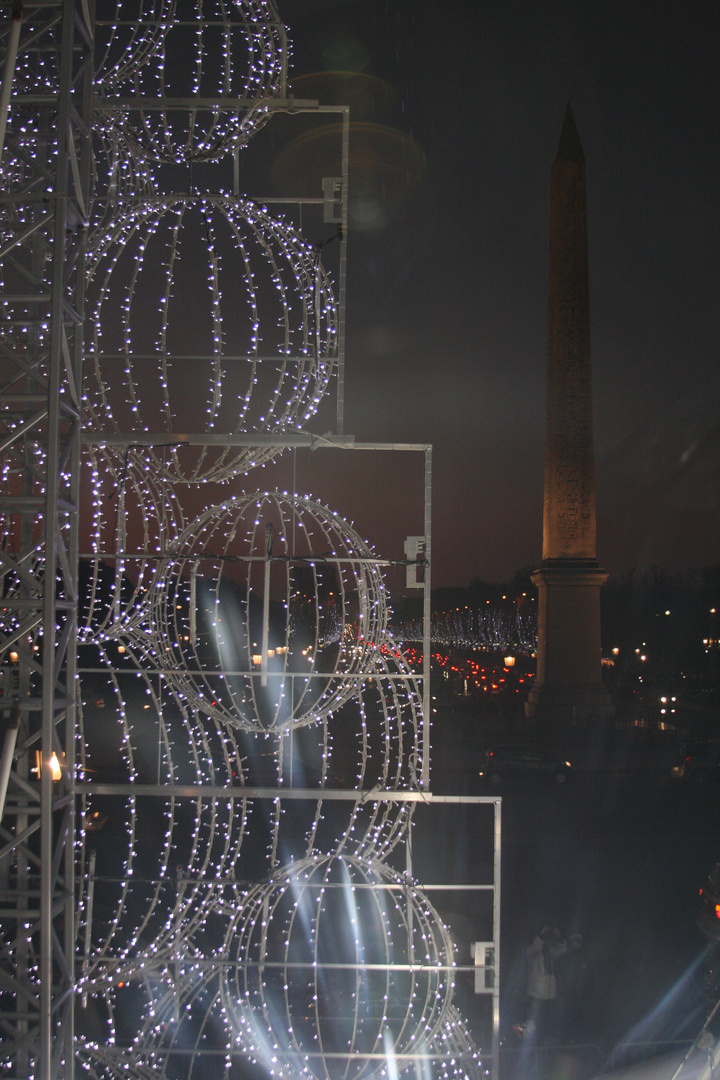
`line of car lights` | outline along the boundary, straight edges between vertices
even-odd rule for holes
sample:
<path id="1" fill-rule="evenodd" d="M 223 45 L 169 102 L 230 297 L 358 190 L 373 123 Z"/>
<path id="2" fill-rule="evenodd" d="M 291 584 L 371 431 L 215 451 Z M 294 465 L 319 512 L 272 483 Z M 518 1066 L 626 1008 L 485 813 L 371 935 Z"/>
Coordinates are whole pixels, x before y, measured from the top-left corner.
<path id="1" fill-rule="evenodd" d="M 432 654 L 432 660 L 442 668 L 445 680 L 455 677 L 468 683 L 472 682 L 474 686 L 485 692 L 499 693 L 506 689 L 511 689 L 510 682 L 514 685 L 515 693 L 521 693 L 520 687 L 533 677 L 533 673 L 527 671 L 511 681 L 508 677 L 513 675 L 516 661 L 514 656 L 504 656 L 502 667 L 494 665 L 481 666 L 480 662 L 469 658 L 464 659 L 454 658 L 451 654 L 437 651 Z M 416 670 L 422 666 L 423 654 L 411 645 L 403 651 L 406 661 Z"/>

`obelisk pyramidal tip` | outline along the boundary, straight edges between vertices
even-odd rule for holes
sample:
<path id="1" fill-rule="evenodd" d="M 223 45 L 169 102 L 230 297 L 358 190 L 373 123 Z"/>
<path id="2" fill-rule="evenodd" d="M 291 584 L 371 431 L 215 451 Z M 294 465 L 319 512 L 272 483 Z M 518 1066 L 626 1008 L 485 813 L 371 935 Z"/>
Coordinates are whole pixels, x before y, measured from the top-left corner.
<path id="1" fill-rule="evenodd" d="M 561 161 L 573 161 L 584 165 L 585 161 L 584 154 L 570 104 L 567 104 L 564 121 L 557 153 L 556 160 Z"/>

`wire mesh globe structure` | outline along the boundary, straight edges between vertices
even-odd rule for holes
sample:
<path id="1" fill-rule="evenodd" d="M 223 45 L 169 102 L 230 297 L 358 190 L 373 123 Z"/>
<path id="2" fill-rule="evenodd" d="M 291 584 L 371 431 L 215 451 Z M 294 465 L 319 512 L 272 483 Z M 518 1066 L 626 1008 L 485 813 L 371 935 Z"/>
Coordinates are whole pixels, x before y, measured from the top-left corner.
<path id="1" fill-rule="evenodd" d="M 395 1061 L 406 1063 L 426 1051 L 447 1018 L 453 995 L 453 949 L 449 934 L 428 899 L 412 881 L 380 862 L 366 861 L 346 851 L 295 861 L 240 899 L 239 909 L 226 934 L 226 953 L 237 963 L 224 969 L 223 999 L 228 1021 L 251 1058 L 267 1070 L 287 1077 L 354 1080 L 389 1076 Z"/>
<path id="2" fill-rule="evenodd" d="M 83 642 L 125 641 L 133 628 L 142 628 L 147 624 L 150 599 L 149 585 L 155 578 L 158 561 L 164 553 L 169 537 L 177 536 L 185 528 L 185 517 L 182 505 L 173 487 L 155 479 L 150 463 L 144 462 L 141 452 L 123 461 L 101 447 L 84 447 L 82 464 L 82 488 L 86 496 L 83 500 L 81 529 L 88 540 L 88 551 L 83 551 L 79 569 L 78 637 Z"/>
<path id="3" fill-rule="evenodd" d="M 79 741 L 79 779 L 110 786 L 101 793 L 86 790 L 80 800 L 78 851 L 82 885 L 78 917 L 78 941 L 83 941 L 79 983 L 84 994 L 102 993 L 137 968 L 139 962 L 163 956 L 203 922 L 215 899 L 218 875 L 232 876 L 245 833 L 246 809 L 242 791 L 243 766 L 236 749 L 206 718 L 203 725 L 174 699 L 161 680 L 138 668 L 130 648 L 87 646 L 81 647 Z M 146 784 L 185 784 L 219 786 L 228 789 L 223 801 L 201 793 L 183 800 L 169 791 L 164 799 L 111 790 L 117 785 L 134 786 Z"/>
<path id="4" fill-rule="evenodd" d="M 78 614 L 77 990 L 81 999 L 77 1065 L 92 1079 L 233 1080 L 254 1070 L 307 1080 L 365 1080 L 414 1074 L 418 1059 L 432 1080 L 476 1079 L 474 1049 L 453 1002 L 454 958 L 450 935 L 420 887 L 392 866 L 402 864 L 414 810 L 427 785 L 427 732 L 422 687 L 390 635 L 382 561 L 352 525 L 311 496 L 259 490 L 216 505 L 213 489 L 270 463 L 316 417 L 337 370 L 341 336 L 338 306 L 319 253 L 292 224 L 256 200 L 222 193 L 228 160 L 264 126 L 285 90 L 286 36 L 272 0 L 97 0 L 94 186 L 86 221 L 68 221 L 68 229 L 88 228 L 84 381 L 83 522 Z M 5 174 L 9 192 L 25 188 L 33 172 L 34 209 L 11 199 L 0 213 L 2 239 L 35 225 L 46 187 L 42 163 L 55 151 L 53 119 L 19 101 L 10 113 Z M 32 295 L 26 303 L 10 268 L 3 283 L 16 305 L 0 308 L 1 343 L 46 374 L 49 327 Z M 19 61 L 19 91 L 59 85 L 53 49 L 34 66 Z M 14 493 L 28 480 L 28 463 L 5 458 L 6 477 Z M 44 237 L 32 252 L 39 279 L 47 278 L 54 251 Z M 316 198 L 326 222 L 336 222 L 339 207 Z M 41 579 L 43 551 L 37 548 L 32 574 Z M 45 647 L 38 634 L 22 644 L 32 651 Z M 6 584 L 24 588 L 18 573 Z"/>
<path id="5" fill-rule="evenodd" d="M 76 1061 L 84 1075 L 100 1080 L 117 1080 L 121 1077 L 148 1080 L 159 1077 L 211 1080 L 227 1076 L 227 1063 L 216 1055 L 209 1056 L 206 1051 L 228 1042 L 221 1015 L 219 983 L 219 964 L 208 961 L 185 942 L 174 963 L 164 968 L 151 959 L 141 961 L 126 979 L 118 980 L 86 1003 L 96 1030 L 83 1039 L 76 1053 Z M 112 1032 L 112 1038 L 103 1037 L 103 1024 Z"/>
<path id="6" fill-rule="evenodd" d="M 350 843 L 357 854 L 375 860 L 387 859 L 406 840 L 416 803 L 412 800 L 386 798 L 380 793 L 394 790 L 412 792 L 422 790 L 422 728 L 419 689 L 410 672 L 381 662 L 373 676 L 365 680 L 339 710 L 318 724 L 266 733 L 241 731 L 224 727 L 227 740 L 242 763 L 243 781 L 247 794 L 245 831 L 248 837 L 234 872 L 238 879 L 265 881 L 292 857 L 304 857 L 334 848 L 340 841 Z M 303 796 L 288 803 L 282 792 L 300 789 Z M 347 795 L 343 799 L 334 798 L 339 788 Z"/>
<path id="7" fill-rule="evenodd" d="M 297 431 L 314 416 L 337 367 L 337 310 L 329 281 L 316 252 L 290 225 L 248 200 L 219 196 L 175 196 L 137 205 L 96 238 L 88 272 L 87 421 L 99 434 L 160 434 L 163 444 L 144 454 L 157 475 L 176 482 L 225 481 L 277 456 L 278 446 L 210 446 L 213 434 L 271 434 Z M 187 446 L 187 432 L 210 437 L 203 447 Z"/>
<path id="8" fill-rule="evenodd" d="M 234 738 L 170 722 L 168 706 L 147 673 L 133 670 L 133 656 L 110 657 L 110 677 L 81 675 L 83 691 L 82 741 L 88 774 L 103 780 L 103 762 L 125 759 L 127 778 L 138 784 L 171 768 L 174 781 L 233 782 L 223 799 L 194 798 L 184 805 L 172 798 L 158 807 L 155 800 L 94 794 L 83 801 L 82 819 L 85 824 L 83 896 L 79 912 L 78 941 L 90 940 L 79 987 L 89 1000 L 88 1010 L 106 1017 L 112 1043 L 83 1041 L 83 1068 L 93 1077 L 146 1076 L 145 1068 L 173 1077 L 179 1055 L 188 1076 L 208 1076 L 207 1047 L 225 1044 L 239 1054 L 245 1046 L 227 1022 L 218 973 L 233 959 L 219 932 L 245 903 L 234 880 L 269 880 L 278 875 L 282 854 L 312 852 L 307 858 L 316 864 L 318 846 L 343 836 L 342 846 L 352 845 L 354 862 L 370 866 L 389 856 L 408 828 L 413 805 L 358 797 L 357 803 L 323 805 L 323 784 L 337 782 L 333 767 L 326 769 L 314 803 L 301 800 L 289 815 L 280 800 L 246 799 L 238 784 L 258 782 L 268 754 L 259 735 L 253 753 L 248 736 Z M 352 743 L 369 773 L 358 781 L 370 786 L 375 778 L 393 781 L 389 762 L 372 772 L 368 765 L 383 744 L 391 741 L 372 711 L 381 700 L 388 716 L 403 702 L 404 681 L 391 678 L 381 690 L 376 677 L 366 691 L 363 737 L 349 732 L 346 719 L 353 702 L 343 708 L 343 743 Z M 316 727 L 295 732 L 297 757 L 308 763 L 309 736 L 320 734 Z M 117 1035 L 118 1024 L 129 1038 L 127 1011 L 136 1018 L 137 1028 L 132 1031 L 132 1061 L 128 1063 L 126 1044 Z M 157 748 L 151 743 L 156 730 L 146 717 L 162 716 L 163 746 Z M 263 779 L 278 786 L 288 776 L 279 753 L 277 776 Z M 87 930 L 91 878 L 94 915 Z M 123 871 L 118 870 L 118 854 L 125 847 Z M 334 763 L 345 774 L 348 762 Z M 109 730 L 117 712 L 114 736 Z M 320 759 L 333 758 L 322 750 Z"/>
<path id="9" fill-rule="evenodd" d="M 106 63 L 107 72 L 98 81 L 98 129 L 119 129 L 132 156 L 146 161 L 176 164 L 217 161 L 244 144 L 266 123 L 270 115 L 269 101 L 283 93 L 287 58 L 286 33 L 274 4 L 266 0 L 176 0 L 170 12 L 164 12 L 153 25 L 154 36 L 143 62 L 126 65 Z M 112 108 L 114 98 L 124 101 L 126 109 Z"/>
<path id="10" fill-rule="evenodd" d="M 315 500 L 277 492 L 256 492 L 207 509 L 171 544 L 151 586 L 151 611 L 146 640 L 152 642 L 153 655 L 188 704 L 230 727 L 252 732 L 280 731 L 320 722 L 352 697 L 369 670 L 387 628 L 387 603 L 384 583 L 375 554 L 349 523 Z"/>
<path id="11" fill-rule="evenodd" d="M 442 1024 L 433 1040 L 431 1074 L 437 1080 L 483 1080 L 491 1073 L 487 1062 L 478 1048 L 468 1028 L 467 1022 L 455 1004 L 451 1004 Z"/>
<path id="12" fill-rule="evenodd" d="M 272 0 L 99 0 L 96 6 L 95 64 L 96 130 L 104 133 L 113 128 L 122 132 L 126 150 L 138 160 L 179 163 L 217 160 L 243 144 L 268 121 L 270 111 L 269 100 L 283 93 L 287 58 L 286 32 Z M 35 102 L 22 97 L 44 91 L 54 95 L 60 84 L 60 22 L 56 20 L 57 47 L 41 50 L 21 49 L 15 66 L 13 112 L 37 117 Z M 23 13 L 24 33 L 31 36 L 33 31 L 47 39 L 52 32 L 51 15 L 40 7 L 26 7 Z"/>
<path id="13" fill-rule="evenodd" d="M 186 1080 L 225 1080 L 243 1073 L 236 1071 L 241 1058 L 224 1003 L 222 960 L 207 960 L 190 948 L 174 971 L 156 969 L 151 962 L 144 962 L 122 986 L 109 989 L 91 1004 L 115 1034 L 115 1042 L 85 1039 L 78 1051 L 77 1060 L 86 1075 L 96 1080 L 116 1080 L 127 1075 L 137 1080 L 181 1076 Z M 444 1011 L 444 1017 L 430 1043 L 430 1053 L 420 1062 L 399 1060 L 387 1051 L 387 1061 L 391 1075 L 414 1077 L 421 1075 L 428 1080 L 481 1080 L 489 1075 L 489 1068 L 468 1030 L 467 1022 L 452 1002 Z M 127 1006 L 123 998 L 133 998 L 133 1011 L 139 1019 L 129 1047 L 123 1036 L 123 1008 Z M 208 1057 L 205 1051 L 221 1042 L 227 1049 L 223 1060 Z M 277 1074 L 277 1060 L 269 1072 Z M 389 1041 L 383 1037 L 383 1054 Z"/>
<path id="14" fill-rule="evenodd" d="M 172 23 L 176 0 L 96 0 L 95 36 L 94 41 L 94 66 L 96 87 L 100 91 L 124 86 L 146 68 L 157 64 L 164 51 L 166 35 Z"/>
<path id="15" fill-rule="evenodd" d="M 168 30 L 172 23 L 175 0 L 97 0 L 95 7 L 94 68 L 96 85 L 113 87 L 124 85 L 148 66 L 157 64 Z M 23 33 L 32 42 L 33 35 L 42 36 L 45 42 L 51 41 L 54 32 L 57 47 L 35 50 L 26 45 L 18 52 L 14 74 L 13 95 L 16 100 L 12 108 L 34 113 L 36 102 L 23 102 L 24 94 L 46 91 L 56 93 L 60 82 L 60 40 L 61 24 L 53 12 L 41 6 L 27 5 L 22 12 Z"/>

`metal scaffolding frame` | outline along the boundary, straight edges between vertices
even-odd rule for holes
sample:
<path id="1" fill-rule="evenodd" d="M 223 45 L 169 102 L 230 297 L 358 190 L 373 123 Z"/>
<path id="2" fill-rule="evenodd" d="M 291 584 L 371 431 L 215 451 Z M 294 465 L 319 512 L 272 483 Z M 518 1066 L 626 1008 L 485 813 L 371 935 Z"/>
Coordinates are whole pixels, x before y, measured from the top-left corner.
<path id="1" fill-rule="evenodd" d="M 421 683 L 424 721 L 422 733 L 422 769 L 417 790 L 329 786 L 318 788 L 283 786 L 222 786 L 182 784 L 107 783 L 97 780 L 78 784 L 78 794 L 151 800 L 172 798 L 175 803 L 207 798 L 240 803 L 289 806 L 321 800 L 328 805 L 406 804 L 439 807 L 448 805 L 493 806 L 492 833 L 483 839 L 492 841 L 493 881 L 484 884 L 458 885 L 452 882 L 426 884 L 416 880 L 417 887 L 429 894 L 462 889 L 469 893 L 490 893 L 492 897 L 492 934 L 474 956 L 457 957 L 451 969 L 455 976 L 475 974 L 476 993 L 490 1000 L 491 1045 L 486 1051 L 492 1080 L 498 1079 L 499 1061 L 500 1006 L 501 802 L 500 797 L 444 795 L 433 793 L 430 773 L 432 700 L 430 683 L 431 669 L 431 592 L 432 446 L 428 444 L 363 442 L 351 436 L 299 434 L 282 436 L 209 435 L 196 433 L 173 433 L 172 437 L 156 431 L 128 436 L 84 432 L 84 442 L 93 447 L 158 447 L 170 442 L 198 446 L 270 445 L 298 452 L 368 453 L 373 455 L 414 454 L 423 456 L 422 489 L 424 534 L 422 595 L 423 603 L 423 630 Z M 425 1049 L 397 1057 L 399 1068 L 431 1058 L 441 1065 L 454 1058 L 462 1062 L 461 1052 L 433 1053 Z M 163 562 L 168 556 L 139 551 L 120 551 L 104 555 L 117 563 L 127 560 Z M 220 1055 L 220 1049 L 192 1050 L 175 1048 L 156 1052 L 168 1059 Z M 401 963 L 387 965 L 394 970 L 419 973 L 442 970 L 419 962 L 408 966 Z M 405 874 L 413 878 L 412 824 L 405 845 Z M 374 566 L 412 565 L 413 559 L 390 560 L 379 558 L 371 560 Z M 219 969 L 231 962 L 193 960 L 198 969 Z M 172 962 L 172 952 L 154 954 L 152 962 L 161 966 Z M 350 1062 L 358 1056 L 354 1053 L 329 1055 L 333 1060 Z M 163 682 L 163 668 L 147 668 L 147 673 Z M 227 1048 L 228 1060 L 243 1056 L 244 1051 Z M 368 1060 L 383 1061 L 383 1054 L 368 1054 Z M 393 886 L 371 885 L 380 893 Z M 256 561 L 260 556 L 239 557 L 241 561 Z M 261 670 L 245 677 L 261 680 Z M 298 1056 L 298 1069 L 308 1056 L 304 1053 Z M 110 958 L 103 962 L 112 971 L 115 962 Z M 376 674 L 375 668 L 363 673 L 369 679 Z M 274 965 L 266 960 L 262 966 L 270 970 Z M 224 903 L 219 889 L 217 904 Z M 242 673 L 225 671 L 225 677 Z M 344 561 L 328 556 L 331 563 Z M 86 669 L 97 675 L 101 669 Z M 402 681 L 403 675 L 390 677 Z M 332 964 L 317 967 L 332 969 Z"/>
<path id="2" fill-rule="evenodd" d="M 0 869 L 3 936 L 0 969 L 3 1057 L 8 1076 L 27 1077 L 33 1067 L 37 1077 L 72 1076 L 75 915 L 74 862 L 77 566 L 85 243 L 89 204 L 93 26 L 88 2 L 18 4 L 0 30 L 4 72 L 1 122 L 5 155 L 17 147 L 13 160 L 24 163 L 18 177 L 9 169 L 1 198 L 3 227 L 0 251 L 3 266 L 0 409 L 0 438 L 5 468 L 0 504 L 4 533 L 0 556 L 3 614 L 0 654 L 3 673 L 2 714 L 5 726 Z M 37 133 L 36 154 L 18 146 L 18 130 L 6 128 L 12 92 L 12 108 L 24 114 Z M 42 68 L 53 73 L 43 86 L 27 75 Z"/>
<path id="3" fill-rule="evenodd" d="M 354 803 L 492 804 L 493 883 L 466 887 L 493 892 L 492 977 L 478 990 L 492 999 L 492 1077 L 497 1080 L 499 1031 L 500 799 L 433 795 L 430 783 L 430 598 L 432 449 L 424 444 L 364 443 L 344 434 L 344 385 L 349 146 L 349 109 L 284 96 L 264 102 L 270 112 L 314 115 L 337 114 L 341 121 L 342 177 L 328 177 L 322 196 L 295 200 L 297 204 L 318 205 L 339 226 L 336 433 L 322 437 L 309 434 L 244 436 L 201 433 L 112 434 L 81 430 L 86 239 L 89 217 L 94 107 L 105 112 L 218 106 L 218 100 L 93 98 L 93 0 L 18 4 L 7 24 L 0 27 L 0 61 L 5 60 L 0 100 L 0 155 L 18 136 L 6 126 L 9 107 L 26 109 L 38 130 L 38 156 L 19 145 L 17 155 L 24 168 L 0 190 L 0 218 L 11 224 L 1 233 L 0 438 L 5 469 L 0 497 L 4 536 L 0 556 L 3 619 L 0 625 L 1 715 L 5 731 L 0 774 L 0 910 L 3 928 L 0 961 L 0 1043 L 7 1080 L 73 1078 L 77 961 L 91 936 L 78 934 L 77 905 L 82 888 L 94 889 L 94 862 L 87 882 L 76 881 L 77 800 L 91 795 L 183 800 L 317 800 Z M 83 441 L 89 447 L 235 446 L 421 453 L 424 457 L 424 613 L 422 769 L 417 790 L 245 787 L 201 785 L 76 782 L 77 689 L 81 675 L 77 643 L 80 468 Z M 56 86 L 12 85 L 17 56 L 23 62 L 34 52 L 57 63 Z M 227 1047 L 205 1047 L 198 1053 L 235 1057 L 241 1050 Z M 479 952 L 474 964 L 455 964 L 454 972 L 485 970 Z M 107 1066 L 122 1068 L 122 1051 L 108 1049 Z M 258 103 L 222 100 L 223 108 L 247 109 Z M 401 1066 L 429 1053 L 401 1055 Z M 407 874 L 412 872 L 411 842 L 407 842 Z M 177 1047 L 167 1054 L 192 1053 Z"/>

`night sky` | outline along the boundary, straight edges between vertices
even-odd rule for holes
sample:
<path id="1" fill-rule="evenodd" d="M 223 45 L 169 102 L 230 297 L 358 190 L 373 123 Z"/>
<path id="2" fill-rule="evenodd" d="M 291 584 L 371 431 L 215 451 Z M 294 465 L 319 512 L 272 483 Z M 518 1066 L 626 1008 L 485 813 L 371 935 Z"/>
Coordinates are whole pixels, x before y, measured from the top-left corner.
<path id="1" fill-rule="evenodd" d="M 568 100 L 572 106 L 587 162 L 599 562 L 614 574 L 652 566 L 699 568 L 720 561 L 720 368 L 718 364 L 720 257 L 720 7 L 712 0 L 443 0 L 278 0 L 293 46 L 292 75 L 297 78 L 340 70 L 355 74 L 343 80 L 301 78 L 297 96 L 346 98 L 351 107 L 351 201 L 349 247 L 346 432 L 364 440 L 431 442 L 434 448 L 433 507 L 433 586 L 508 580 L 518 568 L 539 564 L 541 552 L 550 170 Z M 367 533 L 382 540 L 395 502 L 403 498 L 402 470 L 381 485 L 345 468 L 325 481 L 324 497 L 341 511 L 366 497 Z"/>

